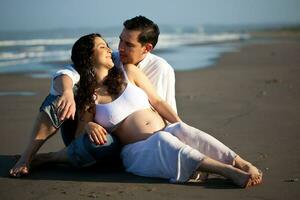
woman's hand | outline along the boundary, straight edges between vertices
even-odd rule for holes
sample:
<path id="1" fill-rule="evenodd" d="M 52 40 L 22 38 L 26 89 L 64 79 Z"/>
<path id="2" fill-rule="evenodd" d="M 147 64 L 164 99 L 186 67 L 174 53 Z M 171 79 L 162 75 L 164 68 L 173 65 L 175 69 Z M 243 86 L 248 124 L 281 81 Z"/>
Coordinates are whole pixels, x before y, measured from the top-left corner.
<path id="1" fill-rule="evenodd" d="M 102 145 L 106 143 L 107 142 L 107 138 L 106 137 L 107 131 L 100 125 L 94 122 L 88 122 L 85 127 L 85 129 L 88 135 L 90 140 L 94 143 L 98 145 Z"/>

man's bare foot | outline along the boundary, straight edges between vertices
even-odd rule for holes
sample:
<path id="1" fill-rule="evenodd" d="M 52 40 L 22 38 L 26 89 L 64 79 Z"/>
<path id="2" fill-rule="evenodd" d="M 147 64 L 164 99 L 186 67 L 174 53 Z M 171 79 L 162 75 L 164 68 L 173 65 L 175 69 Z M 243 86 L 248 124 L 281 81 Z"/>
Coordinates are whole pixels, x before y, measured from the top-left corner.
<path id="1" fill-rule="evenodd" d="M 16 178 L 28 175 L 29 173 L 29 168 L 30 162 L 28 161 L 26 161 L 22 158 L 20 158 L 17 162 L 11 170 L 10 168 L 9 175 L 12 177 L 16 177 Z"/>

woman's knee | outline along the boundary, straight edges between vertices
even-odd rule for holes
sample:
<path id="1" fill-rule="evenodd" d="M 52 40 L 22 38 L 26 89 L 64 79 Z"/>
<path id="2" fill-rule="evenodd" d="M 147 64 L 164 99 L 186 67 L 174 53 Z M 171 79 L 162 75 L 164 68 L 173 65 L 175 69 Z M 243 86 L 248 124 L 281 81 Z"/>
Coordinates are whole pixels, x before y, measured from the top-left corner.
<path id="1" fill-rule="evenodd" d="M 165 131 L 158 131 L 160 132 L 156 133 L 156 137 L 155 135 L 158 144 L 168 145 L 173 146 L 177 146 L 178 142 L 179 144 L 180 142 L 177 137 L 176 137 L 170 133 Z"/>
<path id="2" fill-rule="evenodd" d="M 176 123 L 171 125 L 165 129 L 167 131 L 171 133 L 176 136 L 177 136 L 184 133 L 189 131 L 189 127 L 191 126 L 189 126 L 183 122 L 178 122 Z"/>

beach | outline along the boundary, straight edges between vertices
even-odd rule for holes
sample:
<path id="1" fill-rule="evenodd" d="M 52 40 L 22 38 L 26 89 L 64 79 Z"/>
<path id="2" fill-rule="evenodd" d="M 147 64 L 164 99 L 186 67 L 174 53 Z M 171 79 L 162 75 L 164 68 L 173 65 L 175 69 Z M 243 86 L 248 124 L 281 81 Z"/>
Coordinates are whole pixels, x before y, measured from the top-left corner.
<path id="1" fill-rule="evenodd" d="M 67 166 L 51 165 L 32 170 L 30 175 L 21 179 L 13 179 L 8 177 L 8 170 L 17 162 L 14 155 L 22 153 L 29 138 L 34 119 L 41 103 L 49 91 L 50 79 L 36 79 L 20 74 L 0 74 L 0 110 L 1 114 L 0 167 L 0 199 L 113 199 L 215 199 L 294 199 L 300 196 L 299 186 L 300 172 L 300 77 L 300 37 L 290 37 L 286 36 L 276 37 L 264 42 L 248 42 L 235 52 L 224 53 L 214 66 L 195 70 L 176 72 L 176 97 L 179 114 L 185 122 L 202 130 L 214 136 L 262 170 L 264 174 L 263 184 L 252 188 L 240 189 L 236 187 L 227 180 L 214 176 L 204 183 L 170 184 L 167 180 L 140 177 L 129 174 L 119 169 L 75 169 Z M 51 138 L 40 152 L 55 151 L 64 146 L 58 133 Z"/>

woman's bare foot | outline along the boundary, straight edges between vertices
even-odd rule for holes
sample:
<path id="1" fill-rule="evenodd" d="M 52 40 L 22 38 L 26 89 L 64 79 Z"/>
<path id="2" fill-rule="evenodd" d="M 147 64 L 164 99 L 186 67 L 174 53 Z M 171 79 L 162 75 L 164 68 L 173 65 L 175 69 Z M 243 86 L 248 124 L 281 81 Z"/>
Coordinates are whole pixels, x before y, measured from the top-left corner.
<path id="1" fill-rule="evenodd" d="M 223 175 L 227 178 L 231 179 L 235 184 L 242 188 L 245 188 L 253 185 L 253 180 L 252 182 L 251 175 L 249 173 L 245 172 L 244 171 L 234 167 L 230 166 L 224 173 Z"/>
<path id="2" fill-rule="evenodd" d="M 262 177 L 263 175 L 261 171 L 251 164 L 248 164 L 244 166 L 242 170 L 243 170 L 248 173 L 250 174 L 252 180 L 252 184 L 255 185 L 260 184 L 262 181 Z"/>
<path id="3" fill-rule="evenodd" d="M 29 173 L 29 171 L 30 161 L 25 161 L 25 159 L 21 157 L 17 162 L 11 170 L 10 168 L 9 175 L 12 177 L 16 177 L 16 178 L 28 175 Z"/>
<path id="4" fill-rule="evenodd" d="M 255 185 L 260 184 L 262 181 L 262 176 L 263 176 L 262 172 L 249 162 L 245 160 L 238 156 L 235 159 L 234 167 L 238 167 L 236 168 L 243 170 L 245 172 L 249 173 L 252 181 L 251 181 L 252 183 L 250 184 Z"/>

